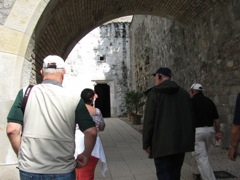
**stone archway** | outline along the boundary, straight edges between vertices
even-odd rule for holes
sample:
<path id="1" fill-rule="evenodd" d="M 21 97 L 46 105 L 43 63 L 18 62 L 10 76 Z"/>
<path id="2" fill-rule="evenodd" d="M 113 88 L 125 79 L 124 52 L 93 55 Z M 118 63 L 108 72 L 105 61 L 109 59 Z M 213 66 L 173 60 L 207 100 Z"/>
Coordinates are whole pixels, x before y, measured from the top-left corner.
<path id="1" fill-rule="evenodd" d="M 25 58 L 35 65 L 32 74 L 36 71 L 36 78 L 38 82 L 41 80 L 38 71 L 44 57 L 49 54 L 57 54 L 66 59 L 67 56 L 78 41 L 91 30 L 105 22 L 115 18 L 127 15 L 138 14 L 154 15 L 157 16 L 165 17 L 176 20 L 184 25 L 188 25 L 200 18 L 210 9 L 215 7 L 221 3 L 216 1 L 208 2 L 196 2 L 188 1 L 171 3 L 163 0 L 161 1 L 155 1 L 151 3 L 145 0 L 131 1 L 123 0 L 125 1 L 117 1 L 107 0 L 99 2 L 100 1 L 91 1 L 83 0 L 79 1 L 69 0 L 67 1 L 63 0 L 51 1 L 48 3 L 41 16 L 32 35 L 31 42 L 28 47 L 26 55 L 32 55 Z"/>
<path id="2" fill-rule="evenodd" d="M 215 9 L 219 5 L 226 3 L 225 1 L 218 1 L 202 2 L 189 0 L 185 1 L 168 2 L 164 0 L 154 1 L 150 3 L 146 0 L 142 0 L 130 1 L 126 0 L 120 1 L 115 0 L 95 1 L 82 0 L 78 1 L 71 0 L 45 1 L 41 0 L 33 1 L 28 1 L 14 0 L 8 11 L 4 12 L 5 8 L 2 8 L 3 15 L 0 31 L 2 35 L 1 43 L 2 45 L 0 51 L 2 63 L 2 68 L 6 68 L 9 81 L 5 81 L 1 84 L 7 89 L 2 89 L 0 94 L 6 94 L 11 99 L 13 99 L 19 88 L 29 80 L 33 73 L 38 71 L 41 66 L 42 59 L 48 54 L 57 54 L 65 58 L 77 42 L 92 29 L 109 20 L 126 15 L 139 14 L 145 14 L 165 17 L 176 20 L 184 25 L 191 24 L 205 15 L 210 11 Z M 36 78 L 39 82 L 39 74 L 35 74 Z M 32 67 L 33 70 L 30 75 L 29 70 Z M 2 72 L 2 78 L 6 72 Z"/>

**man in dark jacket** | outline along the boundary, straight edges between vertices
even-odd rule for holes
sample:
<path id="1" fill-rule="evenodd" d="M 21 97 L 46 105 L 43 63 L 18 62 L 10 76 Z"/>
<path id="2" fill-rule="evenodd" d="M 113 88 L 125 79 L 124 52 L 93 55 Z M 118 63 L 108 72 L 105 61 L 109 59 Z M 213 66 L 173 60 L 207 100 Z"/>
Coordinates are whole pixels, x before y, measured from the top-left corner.
<path id="1" fill-rule="evenodd" d="M 156 169 L 158 179 L 169 180 L 180 180 L 181 168 L 184 160 L 185 152 L 189 152 L 194 151 L 195 130 L 191 110 L 191 106 L 189 94 L 182 88 L 173 81 L 171 81 L 171 70 L 168 68 L 159 68 L 153 75 L 155 78 L 155 86 L 146 91 L 147 99 L 144 118 L 143 129 L 143 149 L 148 153 L 150 158 L 154 158 Z"/>

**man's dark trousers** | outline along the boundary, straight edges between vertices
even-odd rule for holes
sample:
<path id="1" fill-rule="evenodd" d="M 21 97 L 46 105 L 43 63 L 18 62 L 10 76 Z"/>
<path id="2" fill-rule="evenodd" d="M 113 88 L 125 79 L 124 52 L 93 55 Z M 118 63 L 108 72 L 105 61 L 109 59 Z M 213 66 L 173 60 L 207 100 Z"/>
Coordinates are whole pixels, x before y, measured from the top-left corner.
<path id="1" fill-rule="evenodd" d="M 181 167 L 182 167 L 185 155 L 185 153 L 179 153 L 181 154 L 176 154 L 162 157 L 156 158 L 154 158 L 155 167 L 156 167 L 157 176 L 159 180 L 180 180 L 181 172 Z"/>

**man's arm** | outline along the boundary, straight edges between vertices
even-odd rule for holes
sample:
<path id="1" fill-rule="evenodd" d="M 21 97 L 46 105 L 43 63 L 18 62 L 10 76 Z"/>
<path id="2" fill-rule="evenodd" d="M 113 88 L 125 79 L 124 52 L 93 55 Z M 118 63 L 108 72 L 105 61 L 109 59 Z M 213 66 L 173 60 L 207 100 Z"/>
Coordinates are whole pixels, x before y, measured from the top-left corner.
<path id="1" fill-rule="evenodd" d="M 84 131 L 84 144 L 85 148 L 83 152 L 77 156 L 77 166 L 79 167 L 83 167 L 87 165 L 89 158 L 95 145 L 97 134 L 97 128 L 95 127 L 91 127 L 93 128 L 89 128 Z"/>
<path id="2" fill-rule="evenodd" d="M 236 158 L 236 150 L 240 140 L 240 94 L 239 92 L 236 100 L 236 101 L 235 109 L 234 118 L 231 130 L 230 141 L 230 148 L 228 154 L 228 158 L 231 160 L 235 160 Z"/>
<path id="3" fill-rule="evenodd" d="M 220 124 L 220 120 L 219 119 L 215 119 L 214 122 L 213 127 L 214 125 L 215 135 L 216 140 L 222 139 L 221 138 Z"/>
<path id="4" fill-rule="evenodd" d="M 84 131 L 84 138 L 85 150 L 82 152 L 85 154 L 89 156 L 90 156 L 93 149 L 95 145 L 97 134 L 97 128 L 95 127 L 91 127 L 93 128 L 90 128 Z"/>
<path id="5" fill-rule="evenodd" d="M 95 123 L 89 113 L 82 99 L 80 101 L 75 112 L 76 123 L 78 124 L 80 129 L 84 134 L 84 144 L 85 148 L 83 152 L 79 155 L 78 156 L 76 160 L 77 162 L 77 167 L 83 167 L 87 165 L 89 158 L 95 145 L 97 134 L 97 129 Z"/>
<path id="6" fill-rule="evenodd" d="M 152 137 L 154 129 L 154 123 L 157 104 L 157 99 L 158 101 L 156 94 L 152 92 L 149 92 L 146 103 L 144 116 L 143 127 L 143 134 L 142 138 L 143 148 L 145 150 L 149 156 L 150 158 L 152 152 L 151 145 Z"/>
<path id="7" fill-rule="evenodd" d="M 11 144 L 13 149 L 17 156 L 20 147 L 21 141 L 21 133 L 23 122 L 23 113 L 21 107 L 23 95 L 23 89 L 21 89 L 18 93 L 16 98 L 11 108 L 7 117 L 7 119 L 8 123 L 6 128 L 6 132 Z"/>
<path id="8" fill-rule="evenodd" d="M 13 149 L 16 154 L 17 156 L 18 154 L 21 142 L 21 131 L 22 125 L 17 123 L 9 122 L 6 129 L 6 132 L 11 144 Z"/>
<path id="9" fill-rule="evenodd" d="M 240 140 L 240 125 L 233 124 L 231 130 L 231 135 L 230 139 L 231 137 L 230 144 L 231 144 L 230 147 L 228 155 L 228 158 L 231 160 L 235 160 L 236 158 L 236 150 Z"/>

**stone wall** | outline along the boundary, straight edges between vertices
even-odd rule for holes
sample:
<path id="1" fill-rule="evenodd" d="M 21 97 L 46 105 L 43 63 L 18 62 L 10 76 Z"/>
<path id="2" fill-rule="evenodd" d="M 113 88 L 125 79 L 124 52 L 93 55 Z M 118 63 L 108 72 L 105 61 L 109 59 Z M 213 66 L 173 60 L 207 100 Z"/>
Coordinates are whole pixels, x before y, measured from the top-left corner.
<path id="1" fill-rule="evenodd" d="M 13 5 L 15 1 L 16 0 L 1 0 L 0 3 L 0 23 L 1 25 L 4 24 L 7 18 L 11 11 Z"/>
<path id="2" fill-rule="evenodd" d="M 202 84 L 204 88 L 204 93 L 212 99 L 216 103 L 222 124 L 223 138 L 223 146 L 228 147 L 230 138 L 229 133 L 232 121 L 237 94 L 240 90 L 240 5 L 240 1 L 232 1 L 226 6 L 222 7 L 220 6 L 197 21 L 193 25 L 189 26 L 177 23 L 176 21 L 154 16 L 134 16 L 130 29 L 131 33 L 131 58 L 133 74 L 133 85 L 135 89 L 140 89 L 144 90 L 152 86 L 154 81 L 150 74 L 154 72 L 159 66 L 167 66 L 171 68 L 174 75 L 172 79 L 187 90 L 193 82 L 198 82 Z"/>

